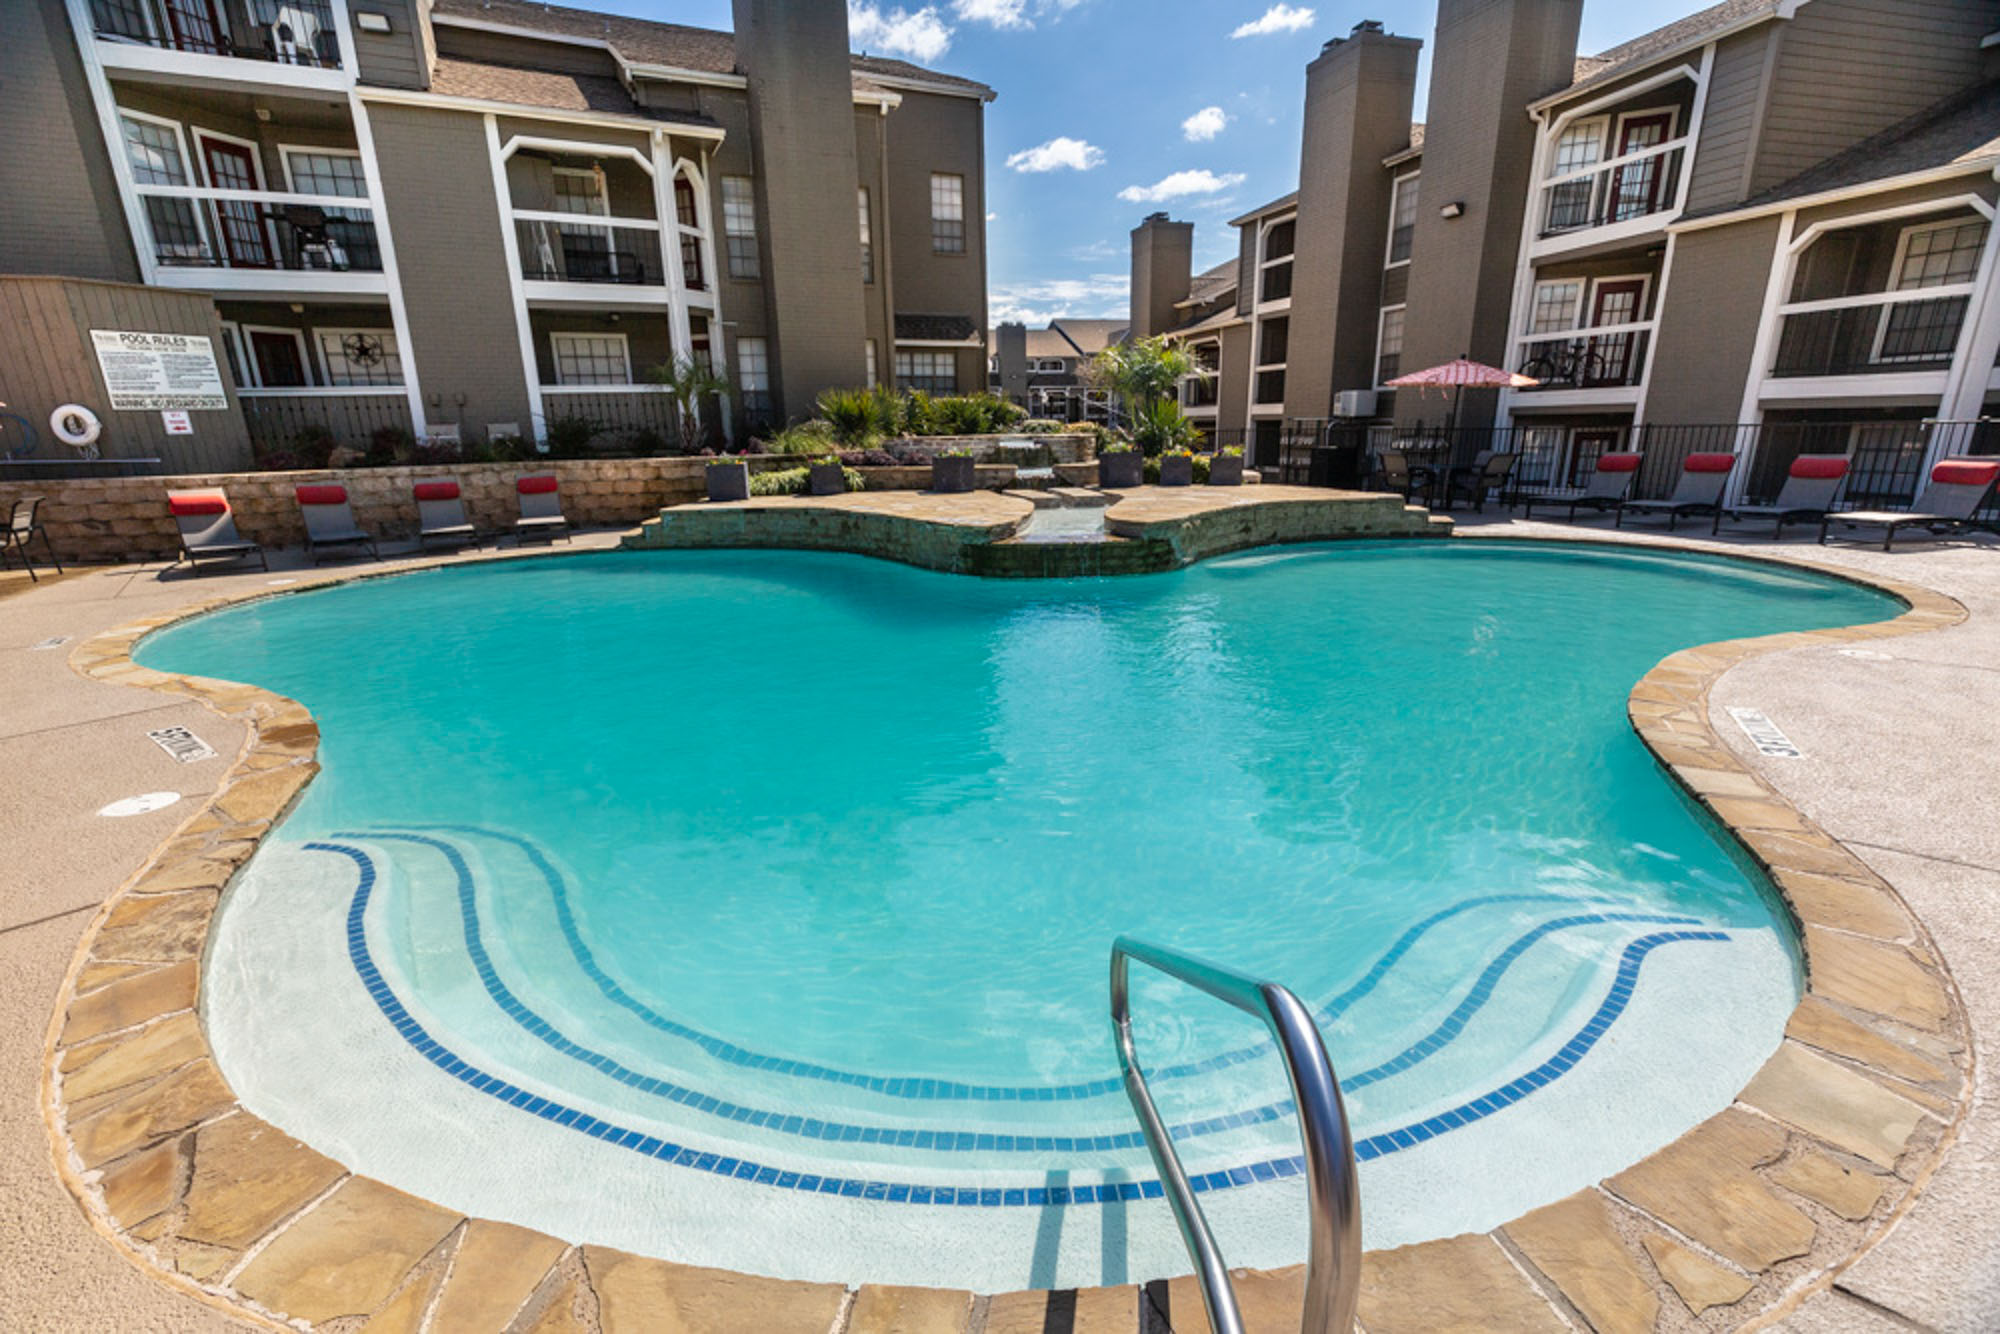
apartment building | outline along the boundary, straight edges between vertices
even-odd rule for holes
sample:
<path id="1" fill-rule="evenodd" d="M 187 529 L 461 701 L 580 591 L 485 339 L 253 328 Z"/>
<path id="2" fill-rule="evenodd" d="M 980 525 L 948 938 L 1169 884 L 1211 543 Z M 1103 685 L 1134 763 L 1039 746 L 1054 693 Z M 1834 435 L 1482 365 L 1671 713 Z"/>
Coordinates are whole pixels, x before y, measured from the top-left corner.
<path id="1" fill-rule="evenodd" d="M 1108 421 L 1109 413 L 1108 393 L 1092 384 L 1087 369 L 1095 356 L 1127 337 L 1127 321 L 1114 319 L 1083 319 L 1057 318 L 1041 329 L 1029 329 L 1023 322 L 1005 322 L 988 331 L 989 390 L 1027 410 L 1034 417 L 1071 421 Z"/>
<path id="2" fill-rule="evenodd" d="M 1504 429 L 1529 482 L 1573 484 L 1609 449 L 1643 447 L 1648 490 L 1664 490 L 1687 451 L 1721 447 L 1754 456 L 1734 477 L 1739 494 L 1770 494 L 1797 452 L 1846 452 L 1855 458 L 1854 495 L 1887 503 L 1907 499 L 1930 461 L 1945 453 L 2000 451 L 2000 440 L 1973 424 L 2000 404 L 2000 296 L 1996 296 L 1994 207 L 2000 200 L 2000 3 L 1936 0 L 1728 0 L 1595 56 L 1576 56 L 1577 0 L 1444 0 L 1439 9 L 1426 122 L 1410 124 L 1417 42 L 1366 24 L 1327 46 L 1308 69 L 1299 192 L 1235 219 L 1240 244 L 1233 304 L 1216 325 L 1171 319 L 1144 327 L 1197 341 L 1239 328 L 1250 358 L 1220 361 L 1219 426 L 1242 428 L 1265 464 L 1281 441 L 1310 442 L 1349 424 L 1391 439 L 1444 423 Z M 1446 396 L 1388 392 L 1389 378 L 1465 354 L 1540 380 L 1534 389 Z"/>
<path id="3" fill-rule="evenodd" d="M 985 384 L 984 85 L 896 60 L 851 55 L 844 0 L 736 0 L 733 34 L 514 0 L 20 0 L 4 22 L 10 150 L 0 161 L 0 271 L 142 284 L 209 296 L 251 438 L 268 446 L 314 424 L 361 444 L 375 428 L 544 436 L 567 417 L 671 435 L 674 414 L 645 371 L 684 357 L 722 366 L 736 387 L 720 425 L 737 435 L 809 413 L 820 389 L 882 382 L 948 393 Z"/>

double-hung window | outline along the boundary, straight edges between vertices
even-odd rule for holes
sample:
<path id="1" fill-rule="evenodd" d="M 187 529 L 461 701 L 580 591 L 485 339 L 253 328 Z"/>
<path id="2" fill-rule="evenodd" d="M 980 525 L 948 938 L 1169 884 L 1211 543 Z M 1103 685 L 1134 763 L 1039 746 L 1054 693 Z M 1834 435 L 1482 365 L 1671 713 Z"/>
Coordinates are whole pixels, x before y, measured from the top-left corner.
<path id="1" fill-rule="evenodd" d="M 870 196 L 867 187 L 858 188 L 858 212 L 859 236 L 862 279 L 864 283 L 871 283 L 875 281 Z"/>
<path id="2" fill-rule="evenodd" d="M 1387 264 L 1391 266 L 1407 262 L 1411 258 L 1418 197 L 1419 173 L 1412 173 L 1396 179 L 1392 188 L 1391 224 Z"/>
<path id="3" fill-rule="evenodd" d="M 772 409 L 768 344 L 766 339 L 746 337 L 737 339 L 737 384 L 744 411 L 752 416 L 767 417 Z"/>
<path id="4" fill-rule="evenodd" d="M 129 165 L 135 184 L 183 187 L 192 184 L 180 126 L 174 123 L 122 113 L 121 122 Z M 194 200 L 142 194 L 141 205 L 151 231 L 156 262 L 163 264 L 201 264 L 211 262 L 212 254 L 197 216 Z"/>
<path id="5" fill-rule="evenodd" d="M 949 351 L 909 350 L 896 352 L 896 373 L 899 387 L 937 395 L 949 395 L 957 392 L 956 356 Z"/>
<path id="6" fill-rule="evenodd" d="M 722 195 L 728 271 L 732 279 L 755 281 L 761 278 L 753 182 L 747 177 L 728 176 L 722 179 Z"/>
<path id="7" fill-rule="evenodd" d="M 632 383 L 627 337 L 621 334 L 555 333 L 550 336 L 558 383 L 562 385 L 622 385 Z"/>
<path id="8" fill-rule="evenodd" d="M 1394 306 L 1381 310 L 1377 357 L 1377 384 L 1385 384 L 1399 375 L 1404 335 L 1406 307 Z"/>
<path id="9" fill-rule="evenodd" d="M 966 252 L 966 235 L 964 177 L 954 174 L 934 173 L 931 177 L 932 234 L 934 254 L 961 254 Z"/>

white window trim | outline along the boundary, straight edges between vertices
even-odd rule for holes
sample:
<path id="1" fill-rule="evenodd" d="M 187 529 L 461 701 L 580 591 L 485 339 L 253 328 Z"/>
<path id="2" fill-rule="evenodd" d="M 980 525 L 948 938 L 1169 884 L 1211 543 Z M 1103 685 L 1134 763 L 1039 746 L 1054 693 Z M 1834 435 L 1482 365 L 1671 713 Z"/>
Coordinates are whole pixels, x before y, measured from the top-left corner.
<path id="1" fill-rule="evenodd" d="M 864 267 L 864 283 L 872 285 L 877 281 L 879 257 L 874 237 L 877 230 L 872 192 L 867 185 L 857 185 L 857 223 L 866 227 L 865 235 L 858 238 L 867 261 Z"/>
<path id="2" fill-rule="evenodd" d="M 931 254 L 944 257 L 961 257 L 972 254 L 969 200 L 969 192 L 965 172 L 934 171 L 930 173 L 930 190 Z M 938 214 L 937 183 L 940 179 L 957 182 L 957 197 L 958 215 L 955 219 Z M 961 245 L 957 250 L 942 250 L 937 247 L 936 224 L 941 221 L 956 221 L 962 229 Z"/>
<path id="3" fill-rule="evenodd" d="M 1610 116 L 1600 114 L 1579 119 L 1566 124 L 1549 136 L 1549 168 L 1544 180 L 1553 181 L 1566 177 L 1575 178 L 1577 173 L 1593 171 L 1608 158 L 1607 149 L 1612 141 Z M 1574 167 L 1558 170 L 1558 164 L 1562 140 L 1572 132 L 1592 131 L 1596 135 L 1597 151 L 1594 161 L 1587 167 Z"/>
<path id="4" fill-rule="evenodd" d="M 628 335 L 622 332 L 601 332 L 568 330 L 550 331 L 551 370 L 556 377 L 555 384 L 561 386 L 573 383 L 562 380 L 560 342 L 565 339 L 579 338 L 615 340 L 621 351 L 625 366 L 625 384 L 633 384 Z M 596 382 L 576 382 L 571 387 L 586 388 L 599 388 L 610 387 Z"/>
<path id="5" fill-rule="evenodd" d="M 1591 282 L 1587 277 L 1538 278 L 1532 285 L 1525 314 L 1523 342 L 1533 342 L 1565 336 L 1583 326 L 1577 322 L 1588 317 L 1591 295 Z M 1570 324 L 1561 329 L 1539 330 L 1534 329 L 1536 311 L 1541 305 L 1539 297 L 1545 288 L 1570 284 L 1577 284 L 1578 294 L 1577 310 Z"/>
<path id="6" fill-rule="evenodd" d="M 351 334 L 362 334 L 385 338 L 394 349 L 399 368 L 399 377 L 396 381 L 377 385 L 359 385 L 337 386 L 342 388 L 391 390 L 405 388 L 401 370 L 403 348 L 393 327 L 325 327 L 313 326 L 310 330 L 312 336 L 309 342 L 315 357 L 315 369 L 322 384 L 334 388 L 334 377 L 326 360 L 322 339 L 329 337 L 342 339 Z"/>
<path id="7" fill-rule="evenodd" d="M 1641 286 L 1637 307 L 1638 317 L 1630 323 L 1641 324 L 1650 322 L 1644 313 L 1648 309 L 1652 296 L 1653 275 L 1645 273 L 1626 274 L 1595 277 L 1588 281 L 1585 301 L 1581 315 L 1583 319 L 1594 322 L 1577 326 L 1581 331 L 1602 327 L 1623 327 L 1619 326 L 1599 326 L 1594 323 L 1598 295 L 1603 285 L 1635 282 L 1639 282 Z"/>
<path id="8" fill-rule="evenodd" d="M 1296 259 L 1297 249 L 1296 212 L 1270 216 L 1260 221 L 1256 238 L 1255 288 L 1253 295 L 1253 309 L 1280 312 L 1289 310 L 1290 295 L 1266 301 L 1263 296 L 1265 271 L 1280 265 L 1292 265 Z M 1294 225 L 1294 249 L 1292 254 L 1268 260 L 1264 258 L 1266 241 L 1269 233 L 1278 226 L 1288 222 Z"/>
<path id="9" fill-rule="evenodd" d="M 713 240 L 713 223 L 706 175 L 694 160 L 683 157 L 674 161 L 668 183 L 667 200 L 670 207 L 673 202 L 673 185 L 684 175 L 692 188 L 697 226 L 690 228 L 679 222 L 677 208 L 672 208 L 665 224 L 671 227 L 676 243 L 670 256 L 663 255 L 663 260 L 671 260 L 674 272 L 679 272 L 678 240 L 684 235 L 692 235 L 698 240 L 706 287 L 699 291 L 688 289 L 680 281 L 676 284 L 690 306 L 701 306 L 712 311 L 716 306 L 719 285 L 724 276 L 718 271 Z"/>
<path id="10" fill-rule="evenodd" d="M 1622 138 L 1627 122 L 1637 119 L 1644 119 L 1663 115 L 1667 117 L 1667 130 L 1661 142 L 1646 149 L 1631 150 L 1635 152 L 1648 152 L 1663 148 L 1675 141 L 1678 136 L 1680 107 L 1673 104 L 1621 112 L 1615 118 L 1615 131 L 1604 147 L 1615 147 Z M 1625 154 L 1621 153 L 1600 160 L 1614 161 Z"/>
<path id="11" fill-rule="evenodd" d="M 249 359 L 239 324 L 232 320 L 221 320 L 220 325 L 225 342 L 236 352 L 236 364 L 241 370 L 241 379 L 247 380 L 251 375 Z M 239 384 L 239 388 L 255 387 L 248 384 Z"/>
<path id="12" fill-rule="evenodd" d="M 603 188 L 586 195 L 568 197 L 594 200 L 597 211 L 589 213 L 579 213 L 571 216 L 588 218 L 593 217 L 608 219 L 612 216 L 610 208 L 608 179 L 603 182 Z M 591 181 L 594 187 L 599 183 L 598 172 L 594 169 L 551 165 L 552 176 L 580 177 Z M 553 212 L 567 212 L 561 209 L 552 209 Z"/>
<path id="13" fill-rule="evenodd" d="M 1404 267 L 1412 263 L 1410 258 L 1399 260 L 1392 259 L 1399 201 L 1401 192 L 1409 182 L 1417 182 L 1422 173 L 1420 168 L 1395 177 L 1392 181 L 1389 214 L 1389 224 L 1385 238 L 1384 270 Z"/>
<path id="14" fill-rule="evenodd" d="M 363 161 L 361 152 L 354 149 L 297 144 L 276 144 L 287 193 L 305 193 L 296 189 L 296 180 L 292 165 L 293 154 L 351 158 L 357 161 Z M 367 193 L 360 196 L 353 196 L 357 201 L 366 202 L 371 198 Z M 366 188 L 367 180 L 364 161 L 362 183 Z"/>
<path id="15" fill-rule="evenodd" d="M 754 276 L 743 277 L 736 274 L 733 265 L 725 258 L 726 272 L 719 276 L 734 282 L 764 282 L 766 277 L 764 270 L 761 243 L 761 221 L 757 208 L 754 177 L 737 174 L 725 174 L 718 177 L 717 189 L 723 201 L 721 235 L 725 242 L 724 252 L 726 257 L 728 241 L 740 236 L 750 238 L 757 246 L 757 272 Z M 732 231 L 729 224 L 728 183 L 733 180 L 742 181 L 749 189 L 750 227 L 748 231 Z"/>
<path id="16" fill-rule="evenodd" d="M 1289 347 L 1289 327 L 1287 332 L 1286 361 L 1266 362 L 1259 360 L 1264 350 L 1264 326 L 1274 319 L 1289 318 L 1281 313 L 1263 319 L 1259 319 L 1253 332 L 1253 373 L 1268 370 L 1283 369 L 1288 365 Z"/>
<path id="17" fill-rule="evenodd" d="M 1975 219 L 1961 217 L 1952 219 L 1910 225 L 1900 230 L 1894 257 L 1890 269 L 1890 276 L 1892 284 L 1899 277 L 1911 243 L 1918 235 L 1936 231 L 1955 230 L 1971 224 Z M 1921 288 L 1905 288 L 1890 286 L 1887 291 L 1915 293 L 1931 289 Z M 1976 265 L 1974 271 L 1963 283 L 1976 283 L 1979 270 Z M 1990 220 L 1979 218 L 1990 229 L 1993 225 Z M 1963 284 L 1937 284 L 1938 287 L 1958 286 Z"/>
<path id="18" fill-rule="evenodd" d="M 318 367 L 303 329 L 281 326 L 266 326 L 244 323 L 239 325 L 245 376 L 253 381 L 253 388 L 272 388 L 280 392 L 302 386 L 265 386 L 255 356 L 251 335 L 266 334 L 289 336 L 297 343 L 301 366 L 307 376 L 307 388 L 316 387 L 313 383 Z"/>
<path id="19" fill-rule="evenodd" d="M 1380 365 L 1383 353 L 1384 332 L 1388 314 L 1395 312 L 1404 312 L 1407 316 L 1407 302 L 1382 307 L 1378 314 L 1377 338 L 1374 357 L 1371 367 L 1372 377 L 1376 382 L 1378 388 L 1383 387 L 1380 377 Z M 1404 332 L 1407 338 L 1407 323 Z"/>
<path id="20" fill-rule="evenodd" d="M 1972 276 L 1959 284 L 1940 284 L 1927 288 L 1904 288 L 1892 286 L 1886 290 L 1905 298 L 1885 304 L 1873 337 L 1869 360 L 1871 365 L 1895 365 L 1940 360 L 1933 356 L 1885 357 L 1883 353 L 1894 309 L 1900 305 L 1928 300 L 1944 300 L 1976 289 L 1994 222 L 1981 218 L 1990 233 L 1980 246 L 1980 264 L 1976 264 Z M 1889 274 L 1892 284 L 1899 279 L 1912 240 L 1920 234 L 1949 229 L 1954 230 L 1970 224 L 1971 218 L 1959 218 L 1912 224 L 1901 229 Z M 1955 362 L 1972 322 L 1972 303 L 1968 301 L 1967 314 L 1950 358 Z"/>
<path id="21" fill-rule="evenodd" d="M 219 131 L 209 130 L 190 121 L 187 131 L 195 149 L 195 159 L 190 168 L 198 168 L 200 181 L 209 189 L 223 189 L 210 177 L 206 156 L 202 149 L 202 140 L 211 140 L 241 148 L 249 153 L 257 192 L 268 192 L 269 188 L 261 148 L 255 141 Z M 264 240 L 274 268 L 283 269 L 282 253 L 275 220 L 265 216 L 261 221 Z M 226 240 L 219 236 L 212 238 L 222 259 L 228 260 Z M 196 210 L 205 215 L 207 210 Z"/>

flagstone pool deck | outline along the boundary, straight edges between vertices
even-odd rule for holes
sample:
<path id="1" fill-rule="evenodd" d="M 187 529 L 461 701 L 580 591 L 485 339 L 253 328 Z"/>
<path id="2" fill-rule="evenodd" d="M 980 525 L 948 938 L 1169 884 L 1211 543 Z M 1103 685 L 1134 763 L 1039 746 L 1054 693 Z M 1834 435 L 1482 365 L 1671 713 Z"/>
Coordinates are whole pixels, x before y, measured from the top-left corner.
<path id="1" fill-rule="evenodd" d="M 0 1328 L 172 1330 L 263 1326 L 274 1312 L 342 1328 L 903 1331 L 1137 1331 L 1146 1306 L 1184 1332 L 1206 1328 L 1191 1281 L 1060 1294 L 996 1294 L 778 1283 L 629 1256 L 458 1215 L 362 1178 L 240 1111 L 207 1057 L 194 1009 L 201 944 L 219 889 L 313 771 L 317 731 L 300 708 L 254 688 L 161 677 L 128 663 L 138 633 L 214 602 L 460 557 L 300 571 L 288 552 L 272 572 L 165 578 L 157 566 L 88 570 L 31 590 L 0 578 L 0 755 L 12 892 L 0 915 Z M 1991 1329 L 2000 1297 L 2000 1107 L 1988 1070 L 2000 1029 L 2000 648 L 2000 546 L 1984 539 L 1879 552 L 1797 543 L 1671 541 L 1674 546 L 1780 557 L 1890 585 L 1913 610 L 1881 625 L 1692 648 L 1671 656 L 1631 690 L 1632 721 L 1665 763 L 1770 867 L 1804 922 L 1812 985 L 1782 1048 L 1730 1109 L 1640 1165 L 1500 1229 L 1367 1257 L 1361 1315 L 1366 1330 L 1732 1328 L 1748 1323 L 1804 1330 Z M 1241 1291 L 1253 1331 L 1295 1328 L 1299 1274 L 1246 1275 Z M 1760 757 L 1727 715 L 1733 704 L 1761 708 L 1800 745 L 1798 759 Z M 1609 533 L 1494 517 L 1461 520 L 1462 541 L 1495 536 L 1607 541 Z M 145 739 L 146 729 L 190 726 L 220 755 L 183 767 Z M 151 789 L 184 794 L 173 808 L 117 821 L 93 814 L 108 801 Z M 1197 499 L 1174 495 L 1139 511 L 1147 523 Z M 1615 540 L 1644 545 L 1668 540 L 1627 530 Z"/>

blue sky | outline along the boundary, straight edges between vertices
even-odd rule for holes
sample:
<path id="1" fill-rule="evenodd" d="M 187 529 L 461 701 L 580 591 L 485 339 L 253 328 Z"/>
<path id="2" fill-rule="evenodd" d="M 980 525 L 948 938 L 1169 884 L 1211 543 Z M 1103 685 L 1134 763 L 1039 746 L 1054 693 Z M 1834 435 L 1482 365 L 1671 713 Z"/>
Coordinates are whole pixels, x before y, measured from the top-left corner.
<path id="1" fill-rule="evenodd" d="M 1226 260 L 1235 248 L 1227 219 L 1296 187 L 1304 68 L 1327 39 L 1347 34 L 1360 19 L 1381 18 L 1390 31 L 1430 39 L 1436 3 L 1274 3 L 1270 0 L 933 0 L 929 4 L 850 0 L 850 27 L 857 47 L 981 80 L 999 91 L 987 119 L 991 315 L 1040 324 L 1055 316 L 1121 316 L 1126 314 L 1130 228 L 1158 208 L 1196 222 L 1196 270 Z M 1579 49 L 1594 53 L 1703 7 L 1702 0 L 1595 0 L 1586 8 Z M 707 27 L 731 27 L 729 0 L 567 0 L 576 5 Z M 1427 51 L 1418 93 L 1419 120 L 1428 70 Z"/>

